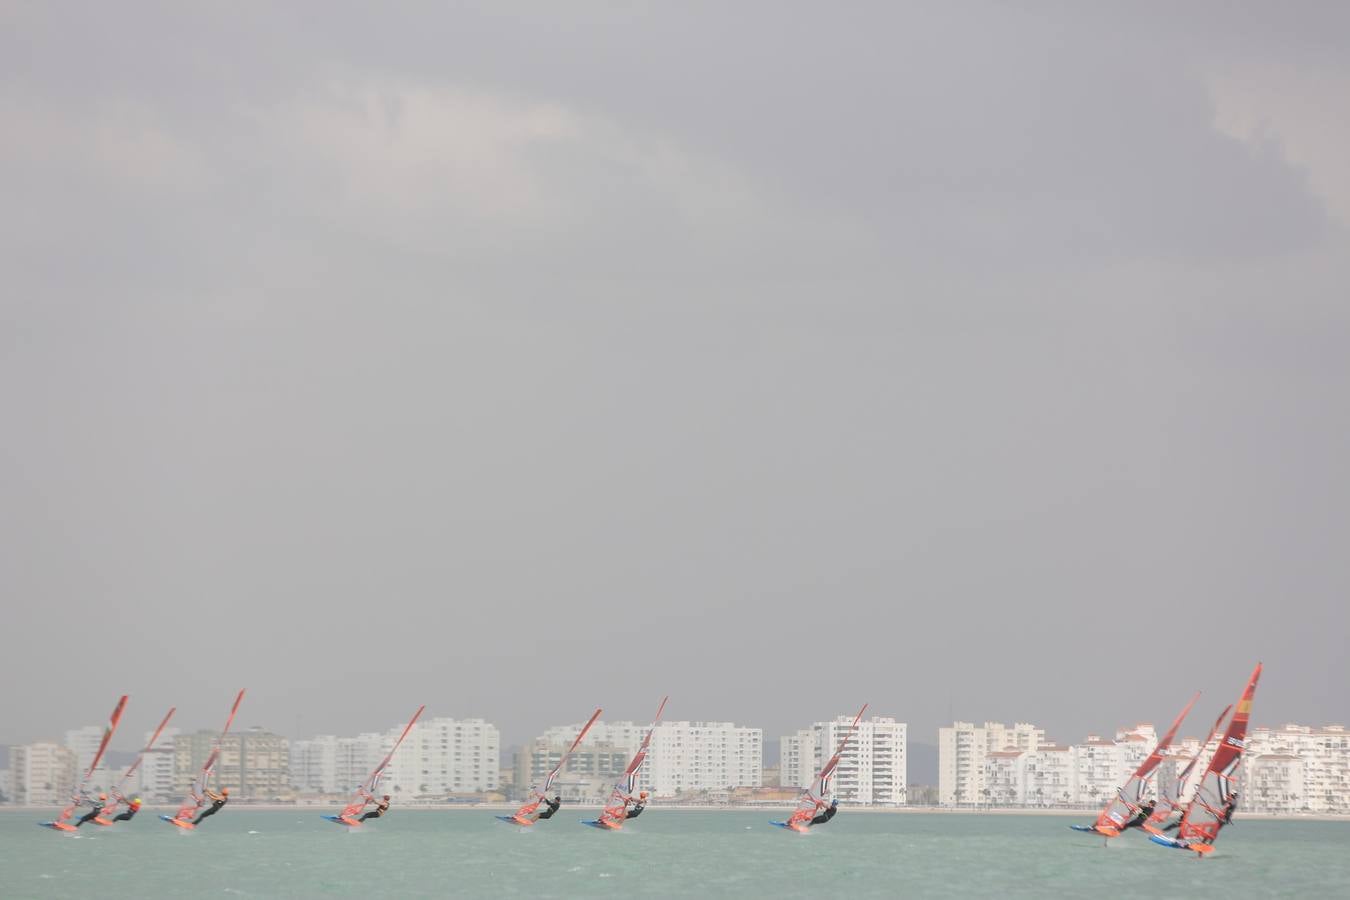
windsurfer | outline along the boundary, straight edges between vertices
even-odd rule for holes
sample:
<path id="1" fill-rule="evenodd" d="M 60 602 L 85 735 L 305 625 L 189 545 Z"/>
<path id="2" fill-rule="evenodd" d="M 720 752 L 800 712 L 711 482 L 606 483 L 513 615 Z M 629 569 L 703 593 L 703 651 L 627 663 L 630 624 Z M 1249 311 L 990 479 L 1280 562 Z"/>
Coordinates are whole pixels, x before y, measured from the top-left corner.
<path id="1" fill-rule="evenodd" d="M 1224 802 L 1221 813 L 1221 817 L 1223 825 L 1228 825 L 1232 823 L 1232 817 L 1238 802 L 1238 791 L 1233 791 Z"/>
<path id="2" fill-rule="evenodd" d="M 382 799 L 377 802 L 374 810 L 364 813 L 358 821 L 362 822 L 372 818 L 380 818 L 388 811 L 390 804 L 390 795 L 383 795 Z"/>
<path id="3" fill-rule="evenodd" d="M 203 811 L 198 816 L 192 823 L 193 826 L 199 825 L 204 819 L 217 813 L 228 803 L 228 796 L 229 792 L 228 788 L 222 788 L 219 793 L 214 792 L 209 789 L 204 789 L 205 799 L 210 799 L 211 803 L 210 807 Z"/>
<path id="4" fill-rule="evenodd" d="M 1123 825 L 1121 830 L 1139 827 L 1143 825 L 1151 816 L 1156 806 L 1156 801 L 1152 800 L 1146 800 L 1138 809 L 1134 817 Z"/>
<path id="5" fill-rule="evenodd" d="M 625 815 L 625 819 L 633 819 L 639 816 L 644 811 L 648 796 L 648 792 L 642 790 L 631 808 L 626 809 Z"/>
<path id="6" fill-rule="evenodd" d="M 561 800 L 560 795 L 556 795 L 553 799 L 542 798 L 542 802 L 547 808 L 536 815 L 536 820 L 542 820 L 551 818 L 559 809 L 561 805 Z"/>
<path id="7" fill-rule="evenodd" d="M 97 800 L 93 801 L 91 811 L 78 820 L 75 824 L 77 828 L 90 821 L 98 817 L 102 814 L 107 798 L 106 793 L 99 793 Z"/>
<path id="8" fill-rule="evenodd" d="M 142 805 L 142 799 L 137 797 L 130 801 L 127 811 L 120 814 L 114 817 L 113 821 L 129 821 L 138 813 Z"/>
<path id="9" fill-rule="evenodd" d="M 815 816 L 810 820 L 809 824 L 813 826 L 827 823 L 836 815 L 838 807 L 838 800 L 836 796 L 831 802 L 821 813 Z"/>

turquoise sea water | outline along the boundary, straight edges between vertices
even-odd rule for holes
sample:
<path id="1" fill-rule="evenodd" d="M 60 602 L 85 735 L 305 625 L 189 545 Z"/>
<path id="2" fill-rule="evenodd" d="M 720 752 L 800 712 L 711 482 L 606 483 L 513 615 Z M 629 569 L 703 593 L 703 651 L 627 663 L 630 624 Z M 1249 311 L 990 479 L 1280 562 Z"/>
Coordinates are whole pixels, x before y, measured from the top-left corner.
<path id="1" fill-rule="evenodd" d="M 254 897 L 636 897 L 725 896 L 834 897 L 1079 897 L 1126 894 L 1150 897 L 1350 897 L 1350 822 L 1238 821 L 1226 831 L 1210 859 L 1157 847 L 1135 832 L 1110 842 L 1069 831 L 1067 817 L 844 813 L 806 837 L 770 827 L 766 812 L 651 810 L 617 834 L 580 826 L 581 810 L 565 807 L 556 818 L 528 830 L 502 824 L 485 810 L 396 811 L 383 821 L 351 833 L 309 811 L 253 811 L 230 807 L 192 834 L 181 832 L 149 814 L 107 829 L 87 826 L 77 838 L 33 826 L 40 816 L 31 812 L 0 813 L 0 898 L 162 898 L 191 896 Z"/>

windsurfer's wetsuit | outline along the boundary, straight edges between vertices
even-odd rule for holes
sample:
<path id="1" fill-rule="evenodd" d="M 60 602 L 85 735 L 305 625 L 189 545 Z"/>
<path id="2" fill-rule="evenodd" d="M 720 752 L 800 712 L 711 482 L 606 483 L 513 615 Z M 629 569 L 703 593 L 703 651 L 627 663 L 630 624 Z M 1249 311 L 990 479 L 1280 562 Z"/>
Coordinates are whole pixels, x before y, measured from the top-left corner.
<path id="1" fill-rule="evenodd" d="M 551 818 L 559 809 L 561 805 L 559 797 L 552 800 L 544 799 L 543 802 L 547 809 L 539 813 L 537 818 L 542 820 Z"/>
<path id="2" fill-rule="evenodd" d="M 633 819 L 640 815 L 645 808 L 645 802 L 638 800 L 635 805 L 626 811 L 625 819 Z"/>
<path id="3" fill-rule="evenodd" d="M 132 819 L 140 809 L 140 805 L 130 805 L 126 811 L 114 817 L 113 821 L 128 821 Z"/>
<path id="4" fill-rule="evenodd" d="M 102 814 L 104 807 L 104 803 L 99 801 L 95 801 L 91 811 L 78 820 L 75 824 L 77 828 L 90 821 L 98 817 Z"/>
<path id="5" fill-rule="evenodd" d="M 808 824 L 812 826 L 825 824 L 831 820 L 837 812 L 837 801 L 834 801 L 821 813 L 812 818 Z"/>
<path id="6" fill-rule="evenodd" d="M 1121 830 L 1139 827 L 1143 825 L 1151 815 L 1156 804 L 1147 804 L 1140 807 L 1136 815 L 1130 820 L 1123 825 Z"/>
<path id="7" fill-rule="evenodd" d="M 372 818 L 378 818 L 385 814 L 389 808 L 389 801 L 385 800 L 380 800 L 376 805 L 375 809 L 362 815 L 358 821 L 362 822 Z"/>
<path id="8" fill-rule="evenodd" d="M 204 819 L 217 813 L 225 806 L 228 801 L 228 797 L 223 795 L 215 794 L 208 791 L 207 795 L 212 801 L 211 806 L 207 809 L 200 813 L 192 823 L 195 826 L 201 823 Z"/>
<path id="9" fill-rule="evenodd" d="M 1232 823 L 1232 817 L 1236 807 L 1236 799 L 1232 798 L 1224 806 L 1222 813 L 1222 821 L 1224 825 L 1228 825 Z"/>

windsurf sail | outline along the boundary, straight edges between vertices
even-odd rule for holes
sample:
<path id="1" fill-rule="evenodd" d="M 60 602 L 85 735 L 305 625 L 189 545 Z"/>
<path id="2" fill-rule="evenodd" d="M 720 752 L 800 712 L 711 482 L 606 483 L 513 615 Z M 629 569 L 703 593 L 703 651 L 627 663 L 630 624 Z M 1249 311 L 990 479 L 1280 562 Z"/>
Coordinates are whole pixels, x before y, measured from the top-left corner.
<path id="1" fill-rule="evenodd" d="M 804 789 L 796 808 L 784 825 L 795 830 L 803 830 L 820 810 L 829 805 L 825 798 L 829 791 L 830 781 L 851 738 L 868 706 L 864 704 L 857 714 L 848 730 L 840 741 L 834 754 L 825 764 L 819 772 L 810 787 Z"/>
<path id="2" fill-rule="evenodd" d="M 140 766 L 146 754 L 153 748 L 167 724 L 177 709 L 171 708 L 158 726 L 145 746 L 140 752 L 132 763 L 124 772 L 120 780 L 112 788 L 110 792 L 110 802 L 104 807 L 103 818 L 108 818 L 115 812 L 120 803 L 126 802 L 124 791 L 130 779 Z"/>
<path id="3" fill-rule="evenodd" d="M 642 741 L 637 751 L 627 767 L 621 780 L 617 782 L 598 820 L 599 825 L 614 829 L 621 828 L 627 814 L 627 807 L 632 801 L 641 767 L 645 761 L 653 734 L 660 723 L 668 697 L 663 697 L 651 726 Z"/>
<path id="4" fill-rule="evenodd" d="M 1258 663 L 1234 710 L 1223 737 L 1215 751 L 1179 826 L 1175 839 L 1177 845 L 1203 853 L 1209 852 L 1221 829 L 1227 824 L 1237 798 L 1233 780 L 1245 749 L 1245 739 L 1253 700 L 1262 665 Z"/>
<path id="5" fill-rule="evenodd" d="M 229 732 L 246 691 L 240 690 L 235 700 L 229 715 L 221 732 L 218 736 L 200 771 L 189 788 L 189 795 L 172 818 L 179 821 L 188 821 L 203 802 L 203 794 L 219 760 L 222 744 Z"/>
<path id="6" fill-rule="evenodd" d="M 1149 780 L 1158 766 L 1184 720 L 1201 694 L 1198 691 L 1186 705 L 1157 744 L 1153 750 L 1118 791 L 1116 796 L 1102 811 L 1094 824 L 1096 831 L 1109 837 L 1114 836 L 1140 813 Z"/>
<path id="7" fill-rule="evenodd" d="M 339 815 L 339 819 L 346 819 L 359 815 L 368 802 L 372 800 L 382 778 L 397 751 L 425 709 L 423 704 L 414 714 L 388 753 L 359 787 L 352 799 Z"/>
<path id="8" fill-rule="evenodd" d="M 88 785 L 104 754 L 118 726 L 128 700 L 128 695 L 122 695 L 111 714 L 100 743 L 80 783 L 72 796 L 70 804 L 60 812 L 56 822 L 64 822 L 71 818 L 76 808 L 87 799 Z"/>
<path id="9" fill-rule="evenodd" d="M 1226 717 L 1232 708 L 1231 703 L 1219 715 L 1205 736 L 1196 752 L 1177 775 L 1170 791 L 1160 795 L 1159 799 L 1154 811 L 1143 825 L 1147 830 L 1154 831 L 1171 816 L 1173 812 L 1181 807 L 1181 797 L 1188 779 L 1203 755 L 1211 739 L 1215 737 L 1220 730 Z"/>
<path id="10" fill-rule="evenodd" d="M 532 786 L 533 799 L 520 807 L 515 814 L 513 818 L 517 820 L 526 820 L 536 812 L 541 804 L 546 798 L 548 792 L 570 756 L 576 749 L 602 713 L 602 709 L 597 708 L 591 717 L 582 727 L 570 747 L 564 752 L 555 766 L 547 775 L 541 784 Z"/>

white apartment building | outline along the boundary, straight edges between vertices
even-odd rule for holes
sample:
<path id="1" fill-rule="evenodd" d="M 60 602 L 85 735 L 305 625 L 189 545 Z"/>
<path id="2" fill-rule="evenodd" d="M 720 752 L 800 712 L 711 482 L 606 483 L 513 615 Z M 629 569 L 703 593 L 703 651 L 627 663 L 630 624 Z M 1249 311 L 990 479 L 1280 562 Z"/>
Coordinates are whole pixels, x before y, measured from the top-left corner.
<path id="1" fill-rule="evenodd" d="M 1327 725 L 1319 727 L 1288 724 L 1279 728 L 1257 727 L 1249 731 L 1244 759 L 1240 808 L 1275 813 L 1297 812 L 1320 813 L 1350 813 L 1350 734 L 1343 725 Z"/>
<path id="2" fill-rule="evenodd" d="M 11 768 L 0 769 L 0 794 L 2 798 L 0 802 L 14 803 L 14 798 L 13 773 Z"/>
<path id="3" fill-rule="evenodd" d="M 700 791 L 719 791 L 739 787 L 762 787 L 763 755 L 763 729 L 736 726 L 729 722 L 700 722 L 678 721 L 662 723 L 654 732 L 645 775 L 651 791 L 656 797 L 674 797 L 683 792 Z"/>
<path id="4" fill-rule="evenodd" d="M 161 803 L 172 802 L 181 799 L 175 789 L 175 764 L 176 758 L 172 744 L 172 736 L 167 740 L 161 739 L 162 743 L 146 752 L 140 766 L 132 778 L 135 793 L 148 803 Z"/>
<path id="5" fill-rule="evenodd" d="M 904 805 L 907 797 L 907 725 L 890 717 L 875 716 L 860 722 L 842 756 L 830 790 L 843 802 L 864 805 Z M 809 787 L 822 765 L 835 753 L 853 721 L 853 716 L 843 715 L 829 722 L 819 722 L 780 739 L 780 783 L 785 787 Z"/>
<path id="6" fill-rule="evenodd" d="M 37 742 L 28 745 L 12 746 L 10 750 L 10 765 L 14 802 L 21 805 L 46 806 L 60 806 L 68 802 L 76 787 L 76 754 L 68 747 L 52 742 Z"/>
<path id="7" fill-rule="evenodd" d="M 974 805 L 986 802 L 985 763 L 989 752 L 1013 750 L 1033 754 L 1045 741 L 1045 730 L 1028 723 L 1016 723 L 1012 726 L 991 722 L 978 726 L 972 723 L 957 721 L 952 726 L 939 728 L 939 803 L 945 806 Z"/>
<path id="8" fill-rule="evenodd" d="M 500 780 L 500 737 L 497 727 L 481 719 L 434 718 L 421 720 L 408 736 L 384 776 L 383 789 L 392 795 L 410 799 L 440 800 L 451 794 L 475 793 L 496 790 Z M 369 767 L 348 784 L 349 790 L 369 774 Z M 397 734 L 383 736 L 390 747 Z"/>

